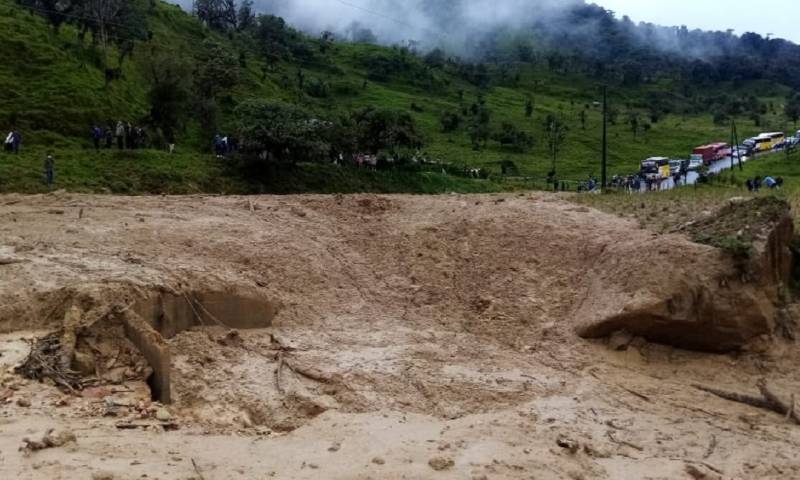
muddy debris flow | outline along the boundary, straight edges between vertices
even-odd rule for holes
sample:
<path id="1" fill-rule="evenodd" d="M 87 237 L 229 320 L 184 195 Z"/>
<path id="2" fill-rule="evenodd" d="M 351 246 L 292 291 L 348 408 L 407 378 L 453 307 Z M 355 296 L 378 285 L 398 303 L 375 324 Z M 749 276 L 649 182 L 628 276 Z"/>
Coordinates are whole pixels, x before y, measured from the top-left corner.
<path id="1" fill-rule="evenodd" d="M 790 280 L 792 225 L 786 204 L 721 205 L 719 220 L 686 224 L 672 234 L 656 234 L 625 220 L 546 194 L 416 196 L 162 197 L 104 197 L 59 193 L 36 196 L 9 196 L 0 208 L 0 236 L 0 272 L 0 474 L 26 478 L 270 478 L 775 478 L 800 478 L 796 395 L 800 393 L 795 336 L 800 308 L 786 302 L 785 288 Z M 725 248 L 731 235 L 747 243 L 746 259 Z M 739 234 L 734 217 L 746 219 L 747 235 Z"/>

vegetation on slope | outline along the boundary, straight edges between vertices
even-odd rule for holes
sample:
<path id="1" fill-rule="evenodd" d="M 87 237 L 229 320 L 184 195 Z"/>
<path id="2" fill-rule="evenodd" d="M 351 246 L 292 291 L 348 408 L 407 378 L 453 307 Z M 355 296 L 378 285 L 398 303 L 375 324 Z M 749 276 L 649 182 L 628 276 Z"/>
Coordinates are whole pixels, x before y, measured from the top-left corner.
<path id="1" fill-rule="evenodd" d="M 741 137 L 792 126 L 784 104 L 791 91 L 777 75 L 715 76 L 695 88 L 684 88 L 687 80 L 670 68 L 662 75 L 620 76 L 621 65 L 607 70 L 607 76 L 596 76 L 585 59 L 551 52 L 545 41 L 497 39 L 482 62 L 459 60 L 438 51 L 417 54 L 411 47 L 386 47 L 338 40 L 327 34 L 315 39 L 292 29 L 276 17 L 264 16 L 227 24 L 202 23 L 175 6 L 159 1 L 140 1 L 148 34 L 129 43 L 123 39 L 103 49 L 77 13 L 54 30 L 41 10 L 29 10 L 12 0 L 0 0 L 0 92 L 0 130 L 19 129 L 25 136 L 22 158 L 0 157 L 0 189 L 7 191 L 40 191 L 40 159 L 48 149 L 57 153 L 58 185 L 76 189 L 122 192 L 253 191 L 460 191 L 505 189 L 520 184 L 498 178 L 502 175 L 544 178 L 554 167 L 549 131 L 557 119 L 566 132 L 554 165 L 559 179 L 580 180 L 599 173 L 601 113 L 598 104 L 601 83 L 611 84 L 610 172 L 633 173 L 641 159 L 652 155 L 685 156 L 694 145 L 729 139 L 728 117 L 738 119 Z M 251 161 L 215 160 L 208 153 L 214 132 L 238 136 L 254 117 L 253 110 L 239 108 L 255 100 L 274 113 L 269 123 L 281 124 L 290 110 L 304 134 L 269 132 L 250 144 Z M 146 126 L 154 149 L 120 153 L 108 150 L 96 155 L 89 147 L 91 126 L 113 126 L 119 119 Z M 374 153 L 401 161 L 377 173 L 327 165 L 339 153 Z M 482 168 L 493 176 L 488 180 L 472 180 L 454 175 L 465 167 Z M 180 154 L 171 157 L 158 151 L 174 134 Z M 410 165 L 412 157 L 441 161 L 447 165 L 424 168 Z M 262 162 L 258 151 L 272 152 Z M 520 46 L 534 42 L 531 52 Z M 635 49 L 622 58 L 635 58 Z"/>

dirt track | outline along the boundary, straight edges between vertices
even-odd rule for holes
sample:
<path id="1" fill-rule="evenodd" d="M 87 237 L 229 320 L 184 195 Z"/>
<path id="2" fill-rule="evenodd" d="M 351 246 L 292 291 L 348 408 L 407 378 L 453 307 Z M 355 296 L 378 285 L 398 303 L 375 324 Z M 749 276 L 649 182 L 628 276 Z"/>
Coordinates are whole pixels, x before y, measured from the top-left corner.
<path id="1" fill-rule="evenodd" d="M 118 430 L 115 425 L 136 416 L 135 404 L 149 402 L 143 382 L 102 387 L 84 395 L 66 396 L 53 387 L 25 382 L 10 374 L 0 377 L 0 394 L 9 398 L 0 409 L 0 478 L 89 478 L 91 473 L 108 472 L 115 478 L 389 478 L 612 478 L 800 478 L 800 428 L 777 415 L 723 400 L 692 388 L 693 383 L 755 394 L 756 380 L 767 376 L 782 394 L 800 393 L 795 345 L 778 342 L 767 353 L 704 355 L 638 341 L 626 352 L 612 352 L 605 343 L 577 339 L 571 319 L 587 290 L 585 278 L 603 252 L 613 251 L 620 261 L 603 263 L 607 275 L 623 276 L 644 244 L 679 252 L 668 259 L 670 273 L 697 268 L 680 250 L 699 248 L 680 236 L 659 236 L 621 219 L 542 194 L 489 196 L 205 197 L 122 198 L 58 194 L 0 197 L 0 257 L 11 261 L 0 267 L 0 364 L 10 367 L 26 354 L 22 337 L 58 327 L 68 306 L 77 302 L 90 317 L 113 304 L 125 304 L 149 292 L 221 292 L 254 295 L 280 308 L 271 327 L 230 334 L 220 326 L 192 329 L 167 340 L 172 350 L 174 402 L 169 408 L 180 429 L 163 434 L 160 428 Z M 25 455 L 17 451 L 24 437 L 38 437 L 48 428 L 68 428 L 76 434 L 78 443 Z M 111 397 L 115 416 L 106 416 Z"/>

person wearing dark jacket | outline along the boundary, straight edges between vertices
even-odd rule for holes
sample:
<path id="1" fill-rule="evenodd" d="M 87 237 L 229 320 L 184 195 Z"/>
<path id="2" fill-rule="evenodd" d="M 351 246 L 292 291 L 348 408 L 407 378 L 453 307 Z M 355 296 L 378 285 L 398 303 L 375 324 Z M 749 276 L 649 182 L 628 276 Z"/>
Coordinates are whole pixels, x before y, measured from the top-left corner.
<path id="1" fill-rule="evenodd" d="M 54 182 L 54 175 L 55 161 L 52 153 L 48 153 L 44 161 L 45 180 L 48 187 L 52 186 Z"/>
<path id="2" fill-rule="evenodd" d="M 110 150 L 113 146 L 114 133 L 112 128 L 110 127 L 112 126 L 107 126 L 104 131 L 105 143 L 105 148 Z"/>
<path id="3" fill-rule="evenodd" d="M 22 135 L 17 129 L 12 132 L 11 142 L 11 146 L 13 154 L 19 154 L 20 149 L 22 142 Z"/>
<path id="4" fill-rule="evenodd" d="M 98 126 L 94 126 L 92 129 L 92 138 L 96 151 L 100 152 L 99 151 L 101 147 L 101 141 L 103 137 L 103 133 L 102 129 Z"/>

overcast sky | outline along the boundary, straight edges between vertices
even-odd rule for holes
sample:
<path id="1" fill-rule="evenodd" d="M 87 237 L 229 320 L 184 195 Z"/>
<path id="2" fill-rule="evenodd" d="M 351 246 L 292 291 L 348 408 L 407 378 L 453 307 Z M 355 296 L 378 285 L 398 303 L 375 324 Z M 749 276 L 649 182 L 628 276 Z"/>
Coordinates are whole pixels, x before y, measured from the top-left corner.
<path id="1" fill-rule="evenodd" d="M 770 33 L 800 44 L 800 0 L 763 0 L 756 2 L 745 0 L 593 0 L 598 4 L 617 13 L 617 16 L 628 15 L 636 22 L 643 21 L 670 26 L 679 25 L 707 30 L 721 30 L 734 29 L 738 35 L 751 31 L 765 35 Z"/>

